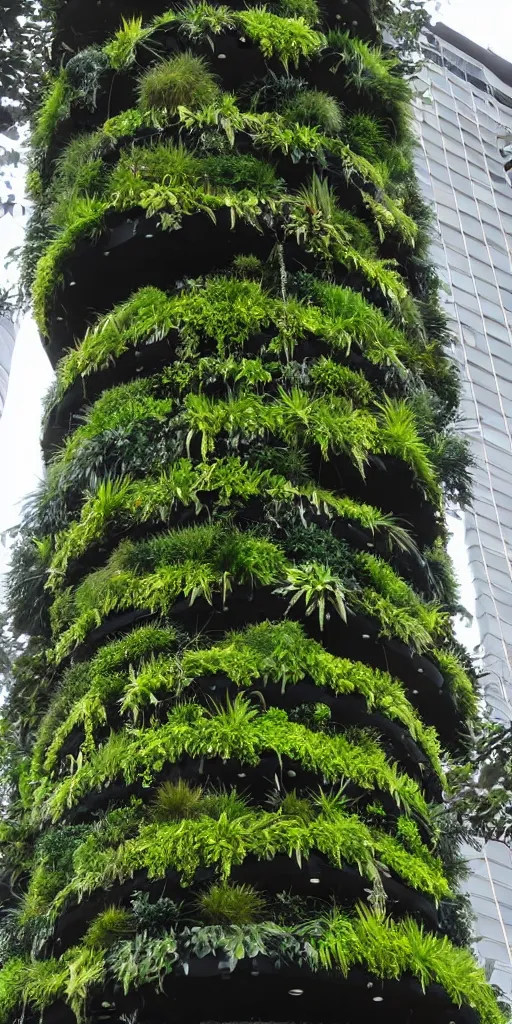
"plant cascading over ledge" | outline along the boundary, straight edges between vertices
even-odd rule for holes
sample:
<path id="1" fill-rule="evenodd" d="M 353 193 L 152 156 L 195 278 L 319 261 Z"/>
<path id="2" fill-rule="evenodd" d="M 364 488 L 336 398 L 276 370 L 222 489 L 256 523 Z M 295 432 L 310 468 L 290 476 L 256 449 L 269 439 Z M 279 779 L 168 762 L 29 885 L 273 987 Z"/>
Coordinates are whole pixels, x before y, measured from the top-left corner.
<path id="1" fill-rule="evenodd" d="M 393 13 L 385 4 L 283 0 L 268 4 L 146 3 L 144 17 L 130 3 L 91 4 L 52 4 L 54 70 L 33 123 L 29 184 L 35 207 L 21 270 L 56 377 L 42 423 L 46 479 L 26 509 L 8 583 L 10 625 L 29 640 L 12 672 L 2 716 L 2 886 L 0 1024 L 23 1020 L 323 1021 L 388 1016 L 401 1021 L 501 1024 L 501 1010 L 466 944 L 457 825 L 442 810 L 455 762 L 468 760 L 479 701 L 471 665 L 451 633 L 458 597 L 446 551 L 445 507 L 469 500 L 468 453 L 454 429 L 459 384 L 444 349 L 448 340 L 428 256 L 428 218 L 413 173 L 408 87 L 399 58 L 382 48 L 380 28 Z M 410 6 L 405 39 L 418 12 Z"/>

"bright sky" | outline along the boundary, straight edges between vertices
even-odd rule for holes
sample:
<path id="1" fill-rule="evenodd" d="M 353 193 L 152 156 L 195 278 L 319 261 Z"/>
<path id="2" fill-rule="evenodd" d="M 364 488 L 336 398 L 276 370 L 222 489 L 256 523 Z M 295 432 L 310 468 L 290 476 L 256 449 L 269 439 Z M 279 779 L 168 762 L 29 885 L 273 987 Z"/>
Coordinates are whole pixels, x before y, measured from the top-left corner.
<path id="1" fill-rule="evenodd" d="M 34 490 L 41 473 L 41 463 L 39 449 L 39 438 L 41 414 L 41 401 L 52 379 L 52 371 L 33 322 L 28 316 L 22 323 L 16 343 L 12 363 L 8 393 L 3 413 L 0 419 L 0 532 L 18 522 L 20 505 L 25 495 Z M 23 237 L 21 228 L 9 216 L 0 221 L 0 267 L 6 253 L 11 247 L 19 244 Z M 3 555 L 0 550 L 0 569 Z"/>
<path id="2" fill-rule="evenodd" d="M 432 5 L 439 10 L 436 17 L 452 27 L 457 31 L 512 62 L 512 16 L 510 0 L 442 0 Z"/>
<path id="3" fill-rule="evenodd" d="M 41 413 L 41 400 L 52 379 L 51 367 L 42 347 L 34 325 L 28 317 L 22 324 L 14 352 L 8 394 L 0 424 L 0 531 L 15 523 L 18 513 L 20 500 L 35 487 L 41 471 L 39 451 L 39 440 Z"/>

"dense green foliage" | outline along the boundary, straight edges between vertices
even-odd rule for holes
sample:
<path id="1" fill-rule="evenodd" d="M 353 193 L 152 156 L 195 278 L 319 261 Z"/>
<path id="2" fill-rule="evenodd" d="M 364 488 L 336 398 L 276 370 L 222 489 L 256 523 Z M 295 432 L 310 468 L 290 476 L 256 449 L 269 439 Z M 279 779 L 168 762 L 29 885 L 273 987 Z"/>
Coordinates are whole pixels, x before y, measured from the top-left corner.
<path id="1" fill-rule="evenodd" d="M 187 649 L 177 656 L 177 638 L 174 631 L 152 627 L 141 627 L 127 636 L 126 640 L 112 642 L 101 649 L 84 670 L 69 669 L 61 687 L 43 719 L 34 745 L 31 774 L 34 782 L 55 769 L 63 744 L 77 726 L 84 727 L 85 737 L 81 748 L 84 754 L 93 753 L 95 746 L 95 735 L 107 718 L 108 706 L 117 699 L 122 714 L 136 722 L 165 695 L 180 699 L 198 678 L 218 674 L 231 680 L 236 686 L 246 690 L 258 686 L 278 685 L 282 689 L 310 679 L 319 687 L 319 696 L 329 690 L 336 695 L 356 693 L 364 697 L 367 706 L 403 723 L 429 756 L 435 770 L 441 774 L 439 743 L 434 730 L 424 726 L 408 700 L 401 685 L 387 674 L 373 670 L 359 663 L 333 657 L 314 641 L 307 638 L 297 622 L 283 622 L 278 624 L 262 623 L 243 632 L 232 633 L 219 643 L 207 648 Z"/>
<path id="2" fill-rule="evenodd" d="M 447 941 L 428 935 L 412 920 L 397 923 L 380 919 L 361 911 L 354 919 L 337 911 L 319 918 L 307 919 L 294 928 L 270 921 L 259 924 L 206 925 L 194 932 L 178 927 L 152 936 L 143 931 L 134 939 L 116 939 L 113 943 L 96 947 L 90 944 L 71 947 L 62 960 L 32 961 L 15 958 L 0 973 L 1 1010 L 4 1021 L 22 1001 L 40 1012 L 58 998 L 64 998 L 79 1015 L 90 988 L 104 984 L 108 976 L 120 982 L 126 991 L 147 984 L 160 985 L 179 963 L 211 952 L 229 958 L 234 966 L 240 960 L 261 954 L 275 958 L 285 956 L 311 965 L 315 970 L 336 969 L 345 977 L 352 966 L 363 966 L 375 978 L 392 979 L 409 972 L 426 988 L 433 981 L 443 986 L 455 1004 L 469 1003 L 477 1009 L 483 1024 L 495 1024 L 502 1019 L 482 969 L 477 968 L 469 952 L 452 949 Z"/>
<path id="3" fill-rule="evenodd" d="M 240 1020 L 254 1017 L 251 983 L 265 957 L 257 991 L 272 994 L 272 971 L 309 969 L 315 983 L 326 974 L 354 999 L 352 967 L 363 971 L 361 1011 L 373 1021 L 371 987 L 403 980 L 403 1021 L 415 1020 L 408 1003 L 411 977 L 420 983 L 428 1017 L 432 984 L 445 989 L 442 1024 L 470 1006 L 484 1024 L 501 1024 L 501 1015 L 483 974 L 467 950 L 458 831 L 441 811 L 443 795 L 468 777 L 461 763 L 478 719 L 478 693 L 470 662 L 455 642 L 450 618 L 459 603 L 447 552 L 444 504 L 470 501 L 468 450 L 455 430 L 459 381 L 446 353 L 450 336 L 437 299 L 437 279 L 428 259 L 428 215 L 414 179 L 405 66 L 381 44 L 381 25 L 397 19 L 387 3 L 360 4 L 361 35 L 350 4 L 324 10 L 313 0 L 281 0 L 236 10 L 202 0 L 168 9 L 153 2 L 147 21 L 127 6 L 106 5 L 101 20 L 79 1 L 70 12 L 54 0 L 53 72 L 33 124 L 29 188 L 35 206 L 22 275 L 57 373 L 42 425 L 46 478 L 24 511 L 8 584 L 11 632 L 31 639 L 10 671 L 1 721 L 2 849 L 0 1024 L 25 1014 L 29 1024 L 70 1010 L 79 1021 L 176 1014 L 176 981 L 202 964 L 228 975 L 248 958 Z M 226 1019 L 206 998 L 199 1019 Z M 400 39 L 411 39 L 412 11 Z M 262 1019 L 274 1020 L 271 997 Z"/>

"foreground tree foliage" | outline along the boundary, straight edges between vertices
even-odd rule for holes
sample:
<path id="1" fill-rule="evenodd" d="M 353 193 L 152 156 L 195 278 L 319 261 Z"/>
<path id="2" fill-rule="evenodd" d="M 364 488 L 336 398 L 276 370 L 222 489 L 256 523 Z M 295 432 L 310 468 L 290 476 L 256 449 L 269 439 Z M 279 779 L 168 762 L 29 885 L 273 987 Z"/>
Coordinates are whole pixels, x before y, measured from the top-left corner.
<path id="1" fill-rule="evenodd" d="M 477 694 L 472 666 L 453 639 L 450 618 L 459 603 L 446 551 L 445 506 L 470 500 L 469 454 L 454 429 L 459 384 L 444 350 L 449 336 L 437 300 L 437 278 L 427 258 L 428 220 L 413 174 L 408 87 L 400 61 L 381 47 L 380 26 L 391 13 L 386 4 L 281 0 L 269 5 L 144 4 L 144 16 L 128 4 L 71 2 L 53 8 L 53 73 L 34 121 L 29 183 L 35 205 L 22 272 L 56 376 L 42 426 L 47 478 L 26 509 L 9 581 L 9 631 L 30 641 L 9 672 L 2 730 L 2 889 L 0 1023 L 23 1020 L 334 1020 L 391 1016 L 399 1021 L 501 1024 L 493 993 L 468 949 L 468 916 L 457 888 L 463 869 L 458 821 L 441 806 L 450 759 L 465 761 L 477 716 Z M 403 36 L 406 43 L 422 12 L 411 2 Z"/>
<path id="2" fill-rule="evenodd" d="M 473 833 L 483 839 L 509 842 L 512 832 L 512 730 L 510 726 L 485 723 L 477 734 L 470 759 L 454 769 L 452 807 L 458 819 L 467 822 Z"/>
<path id="3" fill-rule="evenodd" d="M 0 95 L 2 102 L 0 109 L 0 131 L 4 132 L 22 120 L 33 109 L 40 95 L 42 76 L 47 72 L 50 41 L 50 27 L 41 5 L 33 0 L 0 0 Z"/>

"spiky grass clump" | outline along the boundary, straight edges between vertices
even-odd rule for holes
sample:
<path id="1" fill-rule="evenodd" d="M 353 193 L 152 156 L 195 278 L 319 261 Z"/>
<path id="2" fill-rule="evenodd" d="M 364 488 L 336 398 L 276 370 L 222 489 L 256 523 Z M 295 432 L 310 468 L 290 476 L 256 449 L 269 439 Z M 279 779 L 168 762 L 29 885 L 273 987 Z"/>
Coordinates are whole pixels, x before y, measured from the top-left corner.
<path id="1" fill-rule="evenodd" d="M 251 254 L 240 254 L 235 257 L 232 266 L 233 272 L 236 277 L 242 280 L 246 279 L 251 280 L 260 280 L 263 272 L 263 264 L 259 257 Z"/>
<path id="2" fill-rule="evenodd" d="M 346 118 L 344 124 L 344 136 L 351 149 L 371 162 L 382 154 L 382 150 L 386 137 L 384 126 L 373 117 L 363 112 L 357 112 Z"/>
<path id="3" fill-rule="evenodd" d="M 251 885 L 231 885 L 224 883 L 214 885 L 199 897 L 198 903 L 201 914 L 209 921 L 216 924 L 231 924 L 240 926 L 254 923 L 263 913 L 265 905 L 265 900 Z"/>
<path id="4" fill-rule="evenodd" d="M 163 783 L 157 790 L 152 805 L 153 818 L 158 821 L 180 820 L 186 818 L 191 818 L 200 813 L 203 790 L 199 787 L 191 787 L 182 778 L 175 783 L 168 781 Z"/>
<path id="5" fill-rule="evenodd" d="M 92 922 L 87 930 L 84 941 L 85 945 L 92 949 L 100 949 L 107 948 L 111 945 L 135 930 L 135 924 L 133 916 L 128 910 L 111 905 L 98 915 Z"/>
<path id="6" fill-rule="evenodd" d="M 219 89 L 215 77 L 209 69 L 205 59 L 187 51 L 159 64 L 150 67 L 141 78 L 139 84 L 139 104 L 142 111 L 147 112 L 152 110 L 163 111 L 168 115 L 176 114 L 180 106 L 195 109 L 213 102 L 219 96 Z"/>
<path id="7" fill-rule="evenodd" d="M 283 112 L 285 117 L 294 123 L 305 124 L 318 127 L 327 134 L 337 134 L 342 129 L 343 119 L 339 104 L 336 99 L 327 93 L 317 90 L 299 90 L 294 98 L 286 105 Z"/>

